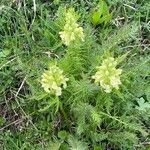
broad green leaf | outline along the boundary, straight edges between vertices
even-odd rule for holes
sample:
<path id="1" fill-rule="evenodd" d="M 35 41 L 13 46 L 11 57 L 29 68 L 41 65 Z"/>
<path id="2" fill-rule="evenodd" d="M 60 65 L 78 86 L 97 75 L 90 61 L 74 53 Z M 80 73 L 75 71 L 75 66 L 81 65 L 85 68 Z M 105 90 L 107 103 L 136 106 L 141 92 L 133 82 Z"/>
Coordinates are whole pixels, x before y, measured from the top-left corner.
<path id="1" fill-rule="evenodd" d="M 112 15 L 113 14 L 109 13 L 109 9 L 106 2 L 102 0 L 100 0 L 100 1 L 95 11 L 93 12 L 92 17 L 92 23 L 95 25 L 102 24 L 100 23 L 105 23 L 105 24 L 109 22 L 111 20 L 112 16 Z"/>
<path id="2" fill-rule="evenodd" d="M 62 143 L 58 141 L 51 143 L 50 146 L 50 150 L 59 150 Z"/>
<path id="3" fill-rule="evenodd" d="M 95 11 L 92 16 L 92 22 L 94 25 L 98 25 L 99 24 L 99 20 L 101 16 L 100 12 L 96 11 L 98 12 Z"/>
<path id="4" fill-rule="evenodd" d="M 63 131 L 59 131 L 58 133 L 58 137 L 63 140 L 67 137 L 67 133 L 64 129 Z"/>

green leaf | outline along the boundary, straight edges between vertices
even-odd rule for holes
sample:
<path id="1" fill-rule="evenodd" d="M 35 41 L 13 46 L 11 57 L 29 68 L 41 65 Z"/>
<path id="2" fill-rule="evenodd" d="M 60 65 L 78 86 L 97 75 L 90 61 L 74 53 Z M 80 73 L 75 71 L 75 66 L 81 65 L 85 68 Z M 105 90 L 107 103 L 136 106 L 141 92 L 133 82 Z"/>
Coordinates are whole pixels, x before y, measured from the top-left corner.
<path id="1" fill-rule="evenodd" d="M 91 132 L 91 135 L 92 139 L 96 141 L 96 142 L 100 142 L 108 138 L 108 133 L 103 132 L 97 133 L 96 132 L 94 133 Z"/>
<path id="2" fill-rule="evenodd" d="M 109 9 L 106 2 L 102 0 L 101 4 L 102 3 L 103 16 L 104 15 L 108 15 L 109 13 Z"/>
<path id="3" fill-rule="evenodd" d="M 92 22 L 94 25 L 98 25 L 99 24 L 100 16 L 101 18 L 101 13 L 97 11 L 98 12 L 95 11 L 92 16 Z"/>
<path id="4" fill-rule="evenodd" d="M 50 145 L 50 149 L 53 150 L 59 150 L 62 143 L 58 141 L 54 141 L 56 142 L 52 142 Z"/>
<path id="5" fill-rule="evenodd" d="M 53 99 L 49 99 L 46 105 L 47 106 L 43 106 L 45 107 L 39 109 L 39 112 L 43 112 L 48 110 L 50 107 L 55 106 L 56 108 L 55 112 L 57 112 L 59 108 L 60 105 L 59 100 L 57 97 Z"/>
<path id="6" fill-rule="evenodd" d="M 70 150 L 87 150 L 88 148 L 86 144 L 87 143 L 85 143 L 80 140 L 80 141 L 76 138 L 72 136 L 70 136 L 68 140 L 69 146 L 70 146 Z"/>
<path id="7" fill-rule="evenodd" d="M 127 56 L 130 52 L 126 52 L 126 53 L 117 58 L 117 62 L 118 64 L 125 60 Z"/>
<path id="8" fill-rule="evenodd" d="M 63 131 L 59 131 L 58 133 L 58 137 L 63 140 L 65 140 L 67 136 L 67 132 L 65 130 Z"/>
<path id="9" fill-rule="evenodd" d="M 70 150 L 68 144 L 67 143 L 63 143 L 60 148 L 60 150 Z"/>
<path id="10" fill-rule="evenodd" d="M 99 3 L 99 4 L 96 9 L 97 9 L 97 11 L 95 10 L 92 16 L 92 22 L 95 26 L 99 24 L 100 18 L 103 13 L 103 0 Z"/>
<path id="11" fill-rule="evenodd" d="M 102 0 L 101 0 L 98 5 L 97 8 L 94 8 L 98 10 L 93 12 L 95 13 L 92 14 L 92 22 L 95 26 L 104 22 L 105 24 L 109 22 L 111 20 L 112 16 L 112 15 L 113 14 L 109 13 L 109 9 L 106 2 Z"/>
<path id="12" fill-rule="evenodd" d="M 106 14 L 108 15 L 104 15 L 104 16 L 100 18 L 99 23 L 101 23 L 105 22 L 105 24 L 109 22 L 111 20 L 112 16 L 112 14 Z"/>
<path id="13" fill-rule="evenodd" d="M 6 57 L 11 53 L 10 49 L 6 49 L 0 52 L 0 58 Z"/>
<path id="14" fill-rule="evenodd" d="M 101 119 L 100 114 L 97 114 L 99 113 L 94 110 L 91 111 L 91 116 L 94 122 L 94 124 L 95 122 L 97 126 L 100 126 Z"/>
<path id="15" fill-rule="evenodd" d="M 147 111 L 145 110 L 150 109 L 150 103 L 146 102 L 145 101 L 143 97 L 137 100 L 139 106 L 135 107 L 139 110 L 142 111 Z"/>
<path id="16" fill-rule="evenodd" d="M 94 150 L 103 150 L 103 148 L 101 146 L 95 145 L 94 146 Z"/>

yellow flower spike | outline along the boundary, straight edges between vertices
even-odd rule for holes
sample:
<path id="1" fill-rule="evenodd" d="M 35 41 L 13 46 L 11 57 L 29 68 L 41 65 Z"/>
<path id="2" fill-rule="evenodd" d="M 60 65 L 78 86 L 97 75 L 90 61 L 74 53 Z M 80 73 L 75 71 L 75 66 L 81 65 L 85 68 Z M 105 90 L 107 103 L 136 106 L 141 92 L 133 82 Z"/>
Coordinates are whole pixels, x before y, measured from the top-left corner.
<path id="1" fill-rule="evenodd" d="M 55 65 L 51 65 L 48 70 L 45 71 L 42 75 L 42 77 L 41 82 L 42 86 L 47 93 L 49 93 L 53 94 L 57 96 L 60 96 L 62 93 L 62 87 L 61 87 L 62 85 L 64 89 L 65 88 L 67 87 L 67 83 L 66 82 L 70 79 L 66 78 L 63 74 L 63 71 L 60 69 Z"/>
<path id="2" fill-rule="evenodd" d="M 95 79 L 95 83 L 96 83 L 100 84 L 102 88 L 103 88 L 106 93 L 110 93 L 112 90 L 114 88 L 118 90 L 119 88 L 120 83 L 121 85 L 120 76 L 121 72 L 122 74 L 122 69 L 116 69 L 117 63 L 117 61 L 112 57 L 108 57 L 107 59 L 103 60 L 102 65 L 96 68 L 98 69 L 98 70 L 94 76 L 91 77 L 94 79 Z"/>
<path id="3" fill-rule="evenodd" d="M 59 32 L 61 38 L 63 43 L 67 46 L 68 46 L 74 41 L 78 39 L 84 41 L 84 39 L 83 28 L 78 26 L 80 25 L 77 24 L 77 19 L 74 9 L 69 9 L 66 14 L 65 19 L 66 24 L 65 25 L 63 29 L 63 31 Z"/>

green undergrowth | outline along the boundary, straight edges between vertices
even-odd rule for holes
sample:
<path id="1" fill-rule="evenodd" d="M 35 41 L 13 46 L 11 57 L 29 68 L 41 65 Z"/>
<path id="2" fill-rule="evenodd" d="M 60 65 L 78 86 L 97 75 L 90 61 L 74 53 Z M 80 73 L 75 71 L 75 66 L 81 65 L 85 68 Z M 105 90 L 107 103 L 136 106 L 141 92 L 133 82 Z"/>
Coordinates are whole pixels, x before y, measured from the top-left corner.
<path id="1" fill-rule="evenodd" d="M 150 26 L 149 22 L 150 16 L 149 12 L 150 4 L 148 0 L 125 0 L 101 1 L 95 0 L 91 1 L 87 0 L 83 1 L 76 0 L 32 1 L 7 1 L 1 0 L 0 7 L 0 149 L 5 150 L 42 150 L 105 150 L 131 150 L 135 149 L 144 150 L 148 150 L 150 146 L 149 126 L 150 122 L 150 59 L 149 55 L 150 51 Z M 114 90 L 110 93 L 105 93 L 101 86 L 96 85 L 91 77 L 96 71 L 96 67 L 101 65 L 102 61 L 108 56 L 112 56 L 120 61 L 118 67 L 122 69 L 121 80 L 121 84 L 119 90 Z M 51 62 L 57 63 L 57 65 L 64 73 L 69 80 L 67 83 L 67 88 L 62 91 L 62 95 L 59 98 L 45 92 L 41 85 L 41 76 Z M 76 42 L 69 46 L 65 46 L 62 42 L 59 34 L 65 24 L 64 17 L 64 12 L 69 8 L 74 8 L 79 16 L 78 24 L 83 27 L 85 38 L 83 42 Z"/>

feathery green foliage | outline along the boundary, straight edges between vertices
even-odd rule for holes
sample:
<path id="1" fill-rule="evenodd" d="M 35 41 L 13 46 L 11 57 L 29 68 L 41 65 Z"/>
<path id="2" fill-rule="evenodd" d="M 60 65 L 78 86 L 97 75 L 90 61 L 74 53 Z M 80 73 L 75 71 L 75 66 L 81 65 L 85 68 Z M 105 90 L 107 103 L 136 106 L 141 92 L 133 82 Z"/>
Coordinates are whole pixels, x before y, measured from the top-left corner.
<path id="1" fill-rule="evenodd" d="M 125 149 L 148 149 L 150 140 L 149 132 L 150 116 L 150 82 L 149 78 L 150 74 L 149 41 L 149 1 L 144 1 L 140 2 L 135 0 L 132 2 L 128 0 L 124 1 L 117 0 L 109 1 L 98 0 L 88 1 L 73 1 L 65 0 L 43 1 L 39 0 L 23 1 L 8 1 L 1 0 L 0 7 L 0 104 L 0 147 L 5 150 L 17 149 L 22 150 L 38 149 L 67 150 L 86 150 L 90 149 L 97 150 L 113 149 L 118 150 Z M 119 89 L 113 89 L 110 93 L 106 93 L 100 85 L 95 84 L 92 76 L 97 72 L 96 67 L 101 66 L 104 59 L 109 57 L 113 57 L 119 62 L 117 68 L 124 70 L 120 76 L 121 82 Z M 63 73 L 69 80 L 65 89 L 62 88 L 62 93 L 57 96 L 45 92 L 41 85 L 41 75 L 53 62 L 57 62 L 57 65 Z M 84 41 L 75 40 L 73 43 L 67 46 L 62 42 L 59 32 L 62 31 L 65 24 L 65 12 L 70 8 L 74 8 L 77 14 L 79 27 L 83 27 Z M 93 11 L 102 6 L 102 2 L 104 6 L 103 11 L 95 22 L 91 23 Z"/>

